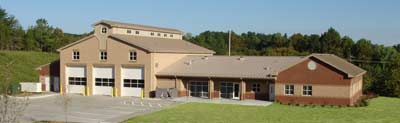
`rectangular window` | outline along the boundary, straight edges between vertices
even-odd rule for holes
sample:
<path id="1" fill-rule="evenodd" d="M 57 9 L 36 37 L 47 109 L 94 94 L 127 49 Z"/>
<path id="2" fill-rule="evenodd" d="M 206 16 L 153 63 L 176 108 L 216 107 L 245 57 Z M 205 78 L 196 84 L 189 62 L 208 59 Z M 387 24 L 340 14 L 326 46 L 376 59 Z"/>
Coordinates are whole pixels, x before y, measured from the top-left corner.
<path id="1" fill-rule="evenodd" d="M 70 85 L 86 85 L 86 78 L 82 77 L 70 77 L 68 78 L 69 82 L 68 80 L 69 84 Z"/>
<path id="2" fill-rule="evenodd" d="M 293 95 L 294 93 L 294 85 L 285 85 L 285 95 Z"/>
<path id="3" fill-rule="evenodd" d="M 73 60 L 79 60 L 80 59 L 80 55 L 79 51 L 73 51 Z"/>
<path id="4" fill-rule="evenodd" d="M 167 37 L 167 34 L 164 34 L 164 37 Z"/>
<path id="5" fill-rule="evenodd" d="M 157 36 L 161 36 L 160 32 L 159 34 L 158 32 Z"/>
<path id="6" fill-rule="evenodd" d="M 130 51 L 129 56 L 129 60 L 132 61 L 136 61 L 137 57 L 137 53 L 134 51 Z"/>
<path id="7" fill-rule="evenodd" d="M 312 96 L 312 86 L 310 85 L 303 85 L 303 95 L 306 96 Z"/>
<path id="8" fill-rule="evenodd" d="M 114 78 L 95 78 L 95 85 L 98 86 L 107 86 L 114 87 L 114 80 L 115 82 Z"/>
<path id="9" fill-rule="evenodd" d="M 139 34 L 139 31 L 136 31 L 135 34 Z"/>
<path id="10" fill-rule="evenodd" d="M 260 84 L 258 83 L 254 83 L 252 89 L 252 91 L 257 93 L 260 92 Z"/>
<path id="11" fill-rule="evenodd" d="M 151 32 L 150 35 L 153 36 L 154 36 L 154 32 Z"/>
<path id="12" fill-rule="evenodd" d="M 195 97 L 208 98 L 208 94 L 210 93 L 208 93 L 209 89 L 208 86 L 208 82 L 206 81 L 191 81 L 189 85 L 190 95 L 190 96 Z"/>
<path id="13" fill-rule="evenodd" d="M 144 88 L 144 80 L 129 79 L 124 79 L 124 87 L 140 88 Z"/>
<path id="14" fill-rule="evenodd" d="M 127 33 L 130 34 L 132 33 L 132 30 L 127 30 Z"/>
<path id="15" fill-rule="evenodd" d="M 107 52 L 105 51 L 100 51 L 100 60 L 107 60 Z"/>

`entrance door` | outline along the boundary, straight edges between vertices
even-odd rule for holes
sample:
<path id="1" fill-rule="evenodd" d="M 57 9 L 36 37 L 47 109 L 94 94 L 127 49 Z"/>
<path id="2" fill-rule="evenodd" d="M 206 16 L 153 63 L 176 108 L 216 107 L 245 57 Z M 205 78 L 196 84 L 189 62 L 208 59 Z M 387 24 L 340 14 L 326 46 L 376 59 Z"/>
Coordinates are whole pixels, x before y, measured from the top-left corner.
<path id="1" fill-rule="evenodd" d="M 231 99 L 239 99 L 240 92 L 240 88 L 239 83 L 234 83 L 234 89 L 233 98 Z"/>
<path id="2" fill-rule="evenodd" d="M 54 77 L 53 86 L 53 91 L 55 92 L 59 92 L 59 86 L 60 88 L 59 81 L 59 77 Z"/>
<path id="3" fill-rule="evenodd" d="M 239 99 L 240 95 L 240 88 L 239 83 L 229 82 L 221 82 L 220 87 L 220 92 L 221 92 L 220 96 L 221 98 L 234 99 Z"/>
<path id="4" fill-rule="evenodd" d="M 275 96 L 274 91 L 275 93 L 274 85 L 275 84 L 271 83 L 269 85 L 269 100 L 272 101 L 274 100 Z"/>

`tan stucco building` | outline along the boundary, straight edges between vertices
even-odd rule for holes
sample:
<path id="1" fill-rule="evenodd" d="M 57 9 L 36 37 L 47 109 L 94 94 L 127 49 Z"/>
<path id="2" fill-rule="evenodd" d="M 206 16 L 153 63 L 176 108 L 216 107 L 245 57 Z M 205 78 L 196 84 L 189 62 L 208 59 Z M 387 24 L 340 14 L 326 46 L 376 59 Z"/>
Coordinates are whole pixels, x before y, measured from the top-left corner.
<path id="1" fill-rule="evenodd" d="M 182 39 L 183 32 L 175 29 L 163 28 L 103 20 L 93 24 L 94 34 L 59 49 L 60 54 L 59 69 L 60 89 L 64 93 L 82 93 L 88 95 L 138 96 L 143 92 L 145 97 L 154 97 L 157 88 L 176 88 L 178 96 L 187 96 L 205 98 L 225 98 L 242 100 L 246 99 L 273 100 L 285 103 L 322 104 L 353 105 L 362 94 L 362 77 L 365 71 L 334 55 L 328 54 L 312 54 L 308 56 L 214 56 L 215 52 L 191 43 Z"/>

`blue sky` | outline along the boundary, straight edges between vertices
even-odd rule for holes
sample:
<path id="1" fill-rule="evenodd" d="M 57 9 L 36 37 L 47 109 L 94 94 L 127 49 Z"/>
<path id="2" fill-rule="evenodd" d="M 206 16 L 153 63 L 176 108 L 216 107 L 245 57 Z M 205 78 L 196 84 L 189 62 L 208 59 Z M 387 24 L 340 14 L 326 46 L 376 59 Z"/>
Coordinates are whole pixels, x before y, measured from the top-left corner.
<path id="1" fill-rule="evenodd" d="M 254 31 L 264 33 L 270 33 L 279 32 L 291 34 L 295 33 L 314 34 L 319 34 L 331 27 L 337 29 L 341 34 L 350 36 L 356 40 L 363 37 L 371 40 L 375 43 L 387 45 L 391 45 L 400 43 L 400 0 L 282 0 L 278 1 L 258 0 L 200 0 L 196 1 L 192 0 L 148 0 L 144 1 L 128 0 L 66 0 L 62 1 L 58 0 L 0 0 L 0 6 L 16 17 L 24 28 L 34 24 L 36 19 L 41 18 L 47 19 L 51 25 L 62 28 L 65 32 L 72 33 L 81 33 L 88 32 L 92 30 L 91 24 L 101 19 L 107 19 L 156 26 L 177 28 L 186 32 L 197 34 L 206 30 L 219 31 L 226 31 L 231 28 L 236 32 L 240 32 Z"/>

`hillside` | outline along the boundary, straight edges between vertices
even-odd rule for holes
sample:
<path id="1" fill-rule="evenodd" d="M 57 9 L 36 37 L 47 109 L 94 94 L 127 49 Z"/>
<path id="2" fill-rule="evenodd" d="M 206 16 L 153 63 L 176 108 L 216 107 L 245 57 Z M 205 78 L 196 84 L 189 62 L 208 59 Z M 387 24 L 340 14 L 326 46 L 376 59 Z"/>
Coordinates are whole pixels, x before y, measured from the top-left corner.
<path id="1" fill-rule="evenodd" d="M 13 82 L 23 82 L 21 81 L 28 82 L 38 82 L 38 72 L 34 69 L 43 64 L 44 64 L 48 63 L 57 59 L 58 59 L 58 54 L 54 53 L 35 52 L 31 51 L 0 51 L 0 74 L 3 74 L 3 65 L 12 61 L 14 62 L 13 66 L 11 67 L 13 68 L 12 72 L 13 78 Z"/>

